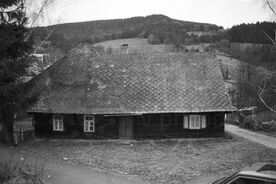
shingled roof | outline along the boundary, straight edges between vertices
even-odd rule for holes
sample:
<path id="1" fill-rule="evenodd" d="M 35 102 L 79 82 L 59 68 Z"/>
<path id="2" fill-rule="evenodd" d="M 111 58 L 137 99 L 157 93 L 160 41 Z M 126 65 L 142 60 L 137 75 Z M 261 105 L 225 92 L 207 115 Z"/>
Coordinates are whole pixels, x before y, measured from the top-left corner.
<path id="1" fill-rule="evenodd" d="M 220 68 L 213 55 L 202 53 L 179 54 L 177 53 L 135 54 L 115 55 L 99 56 L 91 46 L 87 44 L 83 44 L 50 67 L 31 81 L 32 91 L 39 91 L 39 97 L 37 102 L 28 112 L 59 113 L 90 114 L 124 114 L 147 113 L 176 113 L 199 112 L 232 111 L 235 110 L 226 96 L 226 92 Z"/>

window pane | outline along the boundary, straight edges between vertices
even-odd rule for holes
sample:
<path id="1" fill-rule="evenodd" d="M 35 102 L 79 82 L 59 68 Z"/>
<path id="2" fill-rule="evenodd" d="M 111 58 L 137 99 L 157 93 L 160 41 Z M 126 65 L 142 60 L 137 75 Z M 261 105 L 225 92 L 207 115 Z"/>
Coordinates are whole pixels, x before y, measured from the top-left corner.
<path id="1" fill-rule="evenodd" d="M 94 132 L 94 122 L 90 122 L 90 131 Z"/>
<path id="2" fill-rule="evenodd" d="M 204 115 L 200 118 L 202 118 L 201 121 L 201 126 L 202 128 L 206 128 L 206 116 Z"/>
<path id="3" fill-rule="evenodd" d="M 234 181 L 230 183 L 233 184 L 268 184 L 266 183 L 270 184 L 271 182 L 266 181 L 259 179 L 255 178 L 257 179 L 251 178 L 239 178 Z"/>
<path id="4" fill-rule="evenodd" d="M 196 115 L 195 118 L 195 127 L 196 129 L 200 129 L 200 115 Z"/>
<path id="5" fill-rule="evenodd" d="M 63 122 L 61 120 L 59 123 L 59 130 L 63 130 Z"/>
<path id="6" fill-rule="evenodd" d="M 190 115 L 189 117 L 190 129 L 194 129 L 194 115 Z"/>
<path id="7" fill-rule="evenodd" d="M 190 128 L 189 127 L 189 116 L 184 116 L 183 120 L 184 122 L 183 128 L 186 129 Z"/>
<path id="8" fill-rule="evenodd" d="M 88 122 L 84 122 L 84 130 L 87 131 L 88 131 Z"/>
<path id="9" fill-rule="evenodd" d="M 62 120 L 62 115 L 58 114 L 55 114 L 54 117 L 55 120 Z"/>
<path id="10" fill-rule="evenodd" d="M 87 128 L 89 132 L 90 130 L 90 125 L 91 127 L 90 122 L 89 120 L 87 123 Z"/>
<path id="11" fill-rule="evenodd" d="M 54 130 L 57 130 L 58 128 L 57 121 L 54 121 Z"/>

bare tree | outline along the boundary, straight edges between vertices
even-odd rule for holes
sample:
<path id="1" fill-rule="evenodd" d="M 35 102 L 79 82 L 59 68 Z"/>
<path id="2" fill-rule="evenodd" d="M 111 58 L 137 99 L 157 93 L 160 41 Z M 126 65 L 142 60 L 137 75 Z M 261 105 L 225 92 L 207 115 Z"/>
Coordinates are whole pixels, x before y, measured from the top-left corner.
<path id="1" fill-rule="evenodd" d="M 259 95 L 258 93 L 259 98 L 264 105 L 271 111 L 276 112 L 276 110 L 269 106 L 265 100 L 264 100 L 262 96 L 264 92 L 267 85 L 267 76 L 264 81 L 264 85 L 262 87 L 258 86 L 259 90 Z M 273 19 L 275 19 L 276 21 L 276 2 L 273 0 L 264 0 L 264 5 L 271 11 Z M 275 32 L 274 37 L 269 36 L 265 31 L 264 34 L 271 42 L 275 48 L 276 50 L 276 29 L 275 27 Z"/>
<path id="2" fill-rule="evenodd" d="M 276 19 L 276 2 L 273 0 L 264 0 L 265 6 L 270 9 L 271 13 L 273 14 L 273 17 L 274 15 Z"/>

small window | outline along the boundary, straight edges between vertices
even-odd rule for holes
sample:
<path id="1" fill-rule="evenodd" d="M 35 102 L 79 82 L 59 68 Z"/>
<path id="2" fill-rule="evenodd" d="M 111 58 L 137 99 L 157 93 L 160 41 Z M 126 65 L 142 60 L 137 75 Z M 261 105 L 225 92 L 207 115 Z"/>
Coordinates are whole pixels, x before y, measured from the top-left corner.
<path id="1" fill-rule="evenodd" d="M 201 124 L 200 119 L 200 115 L 190 115 L 190 129 L 200 129 L 200 122 Z"/>
<path id="2" fill-rule="evenodd" d="M 190 115 L 189 118 L 189 128 L 191 129 L 195 129 L 195 124 L 194 115 Z"/>
<path id="3" fill-rule="evenodd" d="M 95 132 L 95 125 L 94 116 L 92 115 L 84 115 L 84 132 Z"/>
<path id="4" fill-rule="evenodd" d="M 200 115 L 195 115 L 195 119 L 194 117 L 195 123 L 195 129 L 200 129 L 201 125 L 200 127 L 201 123 L 201 119 Z"/>
<path id="5" fill-rule="evenodd" d="M 201 129 L 206 128 L 206 116 L 204 115 L 185 115 L 183 118 L 183 128 L 186 129 Z"/>
<path id="6" fill-rule="evenodd" d="M 63 131 L 63 116 L 59 114 L 54 114 L 53 117 L 53 130 L 56 131 Z"/>
<path id="7" fill-rule="evenodd" d="M 184 129 L 188 129 L 189 127 L 189 116 L 184 116 L 183 120 L 184 122 L 183 123 L 183 127 Z"/>
<path id="8" fill-rule="evenodd" d="M 201 128 L 206 128 L 206 116 L 201 116 Z"/>
<path id="9" fill-rule="evenodd" d="M 271 181 L 267 180 L 269 179 L 256 178 L 252 178 L 240 177 L 236 179 L 235 180 L 230 182 L 229 184 L 275 184 L 275 182 Z"/>

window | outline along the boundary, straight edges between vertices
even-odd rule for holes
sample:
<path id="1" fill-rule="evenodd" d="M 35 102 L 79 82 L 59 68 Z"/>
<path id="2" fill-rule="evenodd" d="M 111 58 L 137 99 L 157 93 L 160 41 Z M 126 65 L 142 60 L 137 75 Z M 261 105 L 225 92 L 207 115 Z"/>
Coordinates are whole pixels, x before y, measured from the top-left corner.
<path id="1" fill-rule="evenodd" d="M 53 117 L 53 130 L 56 131 L 63 131 L 63 116 L 59 114 L 54 114 Z"/>
<path id="2" fill-rule="evenodd" d="M 183 128 L 186 129 L 201 129 L 206 128 L 206 116 L 204 115 L 185 115 L 183 118 Z"/>
<path id="3" fill-rule="evenodd" d="M 230 182 L 230 184 L 275 184 L 275 182 L 271 181 L 270 181 L 267 179 L 255 178 L 251 178 L 241 177 L 237 179 L 234 179 L 236 180 Z"/>
<path id="4" fill-rule="evenodd" d="M 182 128 L 187 129 L 189 128 L 189 116 L 184 116 L 184 124 L 183 122 L 184 127 Z"/>
<path id="5" fill-rule="evenodd" d="M 201 128 L 206 128 L 206 116 L 202 115 L 204 116 L 201 116 Z"/>
<path id="6" fill-rule="evenodd" d="M 84 115 L 84 132 L 95 132 L 95 125 L 94 116 L 92 115 Z"/>

